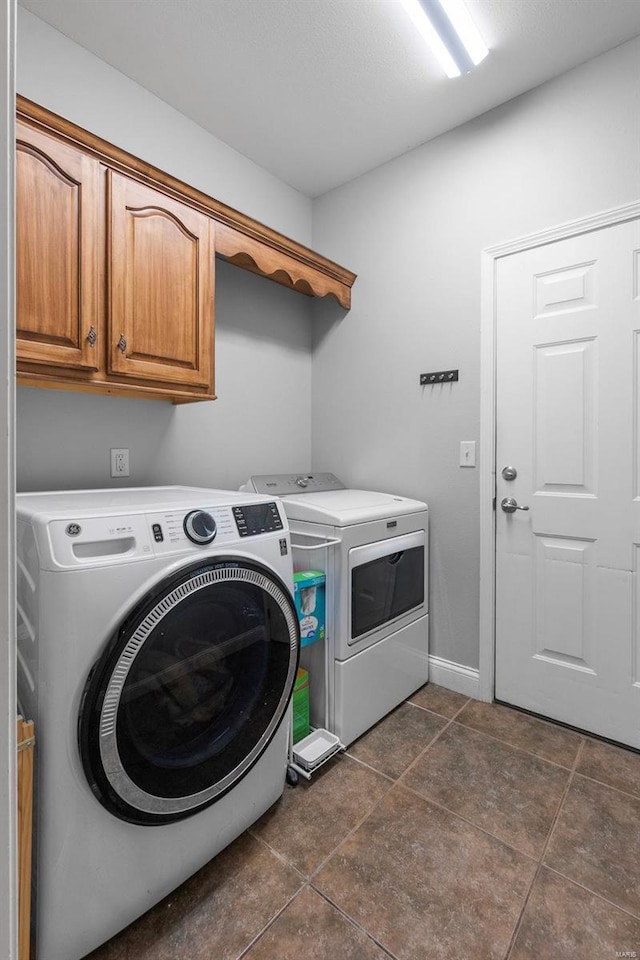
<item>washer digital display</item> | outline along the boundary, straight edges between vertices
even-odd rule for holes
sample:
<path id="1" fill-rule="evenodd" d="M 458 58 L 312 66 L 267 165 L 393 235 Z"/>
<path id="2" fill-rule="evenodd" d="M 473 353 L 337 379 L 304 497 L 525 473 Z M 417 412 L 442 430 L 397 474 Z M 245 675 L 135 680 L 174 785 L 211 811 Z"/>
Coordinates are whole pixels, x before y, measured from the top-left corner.
<path id="1" fill-rule="evenodd" d="M 243 537 L 256 535 L 283 529 L 283 525 L 276 502 L 270 502 L 244 506 L 233 507 L 233 513 L 239 535 Z"/>

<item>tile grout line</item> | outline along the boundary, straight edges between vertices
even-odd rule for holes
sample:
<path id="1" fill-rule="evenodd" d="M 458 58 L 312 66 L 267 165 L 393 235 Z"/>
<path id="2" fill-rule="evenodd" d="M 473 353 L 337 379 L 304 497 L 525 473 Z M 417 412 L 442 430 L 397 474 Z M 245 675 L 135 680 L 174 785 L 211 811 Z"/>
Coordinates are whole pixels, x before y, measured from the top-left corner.
<path id="1" fill-rule="evenodd" d="M 382 949 L 391 960 L 396 960 L 396 956 L 381 944 L 362 926 L 348 913 L 334 902 L 314 884 L 314 879 L 328 862 L 350 839 L 386 798 L 397 782 L 385 777 L 390 783 L 389 787 L 375 804 L 371 808 L 353 827 L 309 875 L 306 885 L 329 903 L 354 926 L 359 929 L 373 942 Z"/>
<path id="2" fill-rule="evenodd" d="M 353 835 L 364 823 L 384 800 L 397 781 L 390 781 L 390 786 L 379 799 L 357 822 L 329 853 L 308 876 L 308 881 L 312 882 L 314 878 L 326 864 Z"/>
<path id="3" fill-rule="evenodd" d="M 636 921 L 640 919 L 640 912 L 634 913 L 628 909 L 603 896 L 590 888 L 570 877 L 564 874 L 559 870 L 548 865 L 544 864 L 545 869 L 573 885 L 583 890 L 587 893 L 611 907 L 623 913 Z"/>
<path id="4" fill-rule="evenodd" d="M 601 786 L 604 786 L 624 796 L 636 801 L 640 801 L 640 793 L 631 793 L 602 780 L 587 775 L 581 772 L 576 770 L 575 775 L 581 778 Z"/>
<path id="5" fill-rule="evenodd" d="M 265 841 L 263 838 L 252 832 L 251 826 L 244 832 L 250 835 L 252 839 L 256 841 L 268 850 L 283 866 L 292 870 L 301 879 L 301 884 L 293 894 L 268 922 L 260 930 L 245 948 L 237 955 L 236 960 L 241 960 L 262 936 L 273 924 L 308 884 L 308 879 L 302 871 L 282 854 Z"/>
<path id="6" fill-rule="evenodd" d="M 419 753 L 394 781 L 396 784 L 400 782 L 401 778 L 405 776 L 422 758 L 426 753 L 440 738 L 453 722 L 453 718 L 441 718 L 446 720 L 445 724 L 428 742 Z"/>
<path id="7" fill-rule="evenodd" d="M 284 866 L 290 868 L 296 873 L 297 873 L 304 883 L 306 883 L 308 879 L 308 875 L 301 870 L 288 858 L 274 847 L 269 844 L 266 840 L 257 834 L 253 833 L 250 827 L 246 832 L 250 834 L 252 838 L 267 848 L 269 852 L 273 854 L 276 859 Z"/>
<path id="8" fill-rule="evenodd" d="M 319 896 L 333 908 L 339 912 L 349 923 L 362 933 L 380 949 L 392 960 L 397 960 L 396 955 L 386 947 L 378 940 L 360 923 L 353 918 L 328 895 L 317 888 L 310 883 L 309 888 Z"/>
<path id="9" fill-rule="evenodd" d="M 459 721 L 455 718 L 451 718 L 453 722 L 465 729 L 484 735 L 491 739 L 508 746 L 525 754 L 536 758 L 566 771 L 570 771 L 573 766 L 568 766 L 549 759 L 545 756 L 526 749 L 526 748 L 497 736 L 477 727 Z M 564 729 L 558 727 L 557 729 Z"/>
<path id="10" fill-rule="evenodd" d="M 458 720 L 459 714 L 467 707 L 467 703 L 450 719 L 458 725 L 477 733 L 482 734 L 493 740 L 504 744 L 529 756 L 534 757 L 564 770 L 571 771 L 573 765 L 569 766 L 532 751 L 480 728 Z M 594 742 L 600 745 L 623 751 L 631 755 L 636 755 L 640 757 L 640 753 L 624 745 L 595 738 L 586 733 L 582 734 L 570 728 L 565 727 L 550 720 L 545 721 L 536 717 L 531 717 L 548 727 L 555 730 L 572 734 L 580 738 L 584 744 L 588 742 Z M 640 791 L 635 794 L 615 786 L 608 781 L 576 771 L 577 775 L 608 787 L 633 798 L 640 799 Z M 468 702 L 477 702 L 472 699 Z"/>
<path id="11" fill-rule="evenodd" d="M 437 801 L 420 793 L 414 788 L 399 780 L 394 784 L 400 787 L 415 796 L 422 801 L 430 804 L 452 816 L 482 833 L 492 840 L 503 845 L 520 856 L 521 856 L 538 864 L 537 858 L 533 855 L 525 852 L 502 838 L 495 835 L 486 828 L 481 826 L 457 812 Z"/>
<path id="12" fill-rule="evenodd" d="M 412 706 L 433 714 L 447 720 L 451 720 L 458 716 L 461 711 L 468 705 L 472 698 L 468 698 L 462 706 L 455 710 L 451 716 L 447 716 L 437 711 L 424 706 L 413 701 L 409 698 L 408 700 L 404 701 Z"/>
<path id="13" fill-rule="evenodd" d="M 416 704 L 412 703 L 410 705 L 430 714 L 445 722 L 444 726 L 438 731 L 433 736 L 404 770 L 395 778 L 388 775 L 352 754 L 347 750 L 346 755 L 360 763 L 366 767 L 390 780 L 394 784 L 398 783 L 401 777 L 405 775 L 424 754 L 428 750 L 429 750 L 451 724 L 460 711 L 463 710 L 469 701 L 466 702 L 453 716 L 449 718 Z M 408 700 L 402 703 L 411 703 Z"/>
<path id="14" fill-rule="evenodd" d="M 544 859 L 556 826 L 561 814 L 567 796 L 574 779 L 575 773 L 583 751 L 585 741 L 582 737 L 571 768 L 570 774 L 553 819 L 533 877 L 516 923 L 507 949 L 504 955 L 504 960 L 509 960 L 514 948 L 533 889 L 540 873 L 544 866 Z"/>
<path id="15" fill-rule="evenodd" d="M 390 775 L 384 773 L 372 765 L 350 753 L 345 752 L 346 757 L 381 777 L 393 784 L 396 782 Z"/>
<path id="16" fill-rule="evenodd" d="M 342 908 L 319 889 L 311 883 L 312 877 L 340 847 L 340 842 L 336 847 L 312 874 L 306 876 L 290 861 L 284 855 L 278 854 L 263 838 L 255 837 L 259 841 L 285 865 L 291 867 L 300 877 L 302 881 L 301 885 L 276 913 L 255 936 L 245 948 L 237 955 L 236 960 L 242 960 L 285 911 L 302 892 L 305 888 L 310 890 L 324 900 L 343 917 L 351 925 L 358 930 L 377 946 L 391 960 L 397 960 L 396 956 L 381 943 L 364 927 L 353 918 Z"/>
<path id="17" fill-rule="evenodd" d="M 579 887 L 595 897 L 636 920 L 640 919 L 640 911 L 634 913 L 621 905 L 603 896 L 599 893 L 558 870 L 544 863 L 544 859 L 559 817 L 559 813 L 554 821 L 541 858 L 540 866 L 551 871 L 569 882 Z M 640 798 L 636 795 L 627 793 L 606 783 L 584 775 L 577 770 L 583 752 L 586 745 L 587 739 L 585 738 L 578 753 L 571 775 L 570 784 L 574 782 L 576 778 L 584 779 L 597 785 L 613 791 L 632 800 L 638 802 Z M 562 801 L 564 805 L 565 796 Z"/>
<path id="18" fill-rule="evenodd" d="M 568 793 L 577 773 L 577 768 L 581 759 L 585 742 L 584 737 L 578 748 L 576 755 L 570 771 L 570 775 L 548 834 L 540 859 L 540 863 L 542 864 L 553 835 L 555 828 L 563 807 Z"/>
<path id="19" fill-rule="evenodd" d="M 383 774 L 379 771 L 354 757 L 347 754 L 348 758 L 361 764 L 379 775 L 383 776 L 389 784 L 389 787 L 380 798 L 343 838 L 336 846 L 309 875 L 309 881 L 311 882 L 326 864 L 363 824 L 386 798 L 393 787 L 399 784 L 400 777 L 392 778 L 387 775 Z M 441 730 L 437 732 L 427 745 L 405 770 L 399 775 L 401 776 L 424 754 L 450 724 L 450 719 Z"/>
<path id="20" fill-rule="evenodd" d="M 303 879 L 305 883 L 309 883 L 314 876 L 322 869 L 327 862 L 337 851 L 366 820 L 370 815 L 385 798 L 398 780 L 391 777 L 355 757 L 345 752 L 343 756 L 369 770 L 386 781 L 387 787 L 380 798 L 356 823 L 317 866 L 307 874 L 303 873 L 293 862 L 273 847 L 263 838 L 251 832 L 252 828 L 248 828 L 248 832 L 265 846 L 285 865 L 292 867 Z"/>
<path id="21" fill-rule="evenodd" d="M 422 755 L 440 736 L 453 720 L 453 717 L 449 718 L 429 710 L 416 704 L 410 703 L 411 706 L 417 708 L 422 711 L 430 714 L 440 720 L 445 721 L 445 725 L 440 730 L 436 732 L 426 745 L 414 759 L 409 766 L 412 766 Z M 369 768 L 391 780 L 395 783 L 406 771 L 409 767 L 405 768 L 399 776 L 394 778 L 388 774 L 386 774 L 350 753 L 347 748 L 346 755 L 352 759 L 356 760 Z M 402 702 L 406 705 L 409 701 Z M 363 736 L 366 736 L 366 732 Z"/>
<path id="22" fill-rule="evenodd" d="M 624 742 L 608 738 L 585 729 L 573 726 L 560 720 L 554 719 L 502 701 L 495 700 L 490 703 L 497 707 L 502 707 L 514 713 L 527 717 L 545 726 L 571 733 L 583 739 L 587 743 L 592 743 L 603 746 L 608 746 L 626 753 L 640 757 L 640 748 Z M 477 702 L 484 701 L 476 701 L 476 697 L 471 699 Z"/>
<path id="23" fill-rule="evenodd" d="M 275 922 L 290 905 L 308 884 L 306 881 L 298 889 L 256 935 L 244 949 L 236 956 L 236 960 L 242 960 L 258 941 Z"/>
<path id="24" fill-rule="evenodd" d="M 468 725 L 459 723 L 455 720 L 472 699 L 469 699 L 448 721 L 445 725 L 432 739 L 416 758 L 411 762 L 393 783 L 401 786 L 422 800 L 430 803 L 485 834 L 492 839 L 503 844 L 508 848 L 519 854 L 535 862 L 539 862 L 533 855 L 524 851 L 457 812 L 430 797 L 426 797 L 417 790 L 407 784 L 404 778 L 444 734 L 447 729 L 454 723 L 458 726 L 471 731 L 506 746 L 541 762 L 546 763 L 569 774 L 569 778 L 561 796 L 558 807 L 558 811 L 564 800 L 565 793 L 572 778 L 573 769 L 546 759 L 508 742 L 500 739 Z M 583 739 L 582 737 L 574 761 L 574 766 L 582 750 Z M 541 856 L 546 852 L 546 842 L 544 843 Z M 554 816 L 551 829 L 555 823 Z"/>

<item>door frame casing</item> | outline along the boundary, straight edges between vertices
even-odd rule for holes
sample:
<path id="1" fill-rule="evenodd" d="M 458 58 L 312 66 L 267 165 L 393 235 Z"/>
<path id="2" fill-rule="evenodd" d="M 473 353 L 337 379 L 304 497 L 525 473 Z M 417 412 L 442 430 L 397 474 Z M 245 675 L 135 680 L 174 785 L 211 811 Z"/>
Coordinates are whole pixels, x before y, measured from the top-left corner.
<path id="1" fill-rule="evenodd" d="M 479 699 L 491 703 L 495 692 L 496 548 L 496 511 L 493 506 L 496 495 L 496 423 L 497 411 L 496 378 L 497 372 L 496 345 L 497 265 L 501 258 L 604 228 L 640 218 L 640 200 L 604 212 L 569 222 L 484 249 L 481 255 L 481 347 L 480 448 L 482 452 L 480 481 L 480 554 L 479 657 Z"/>

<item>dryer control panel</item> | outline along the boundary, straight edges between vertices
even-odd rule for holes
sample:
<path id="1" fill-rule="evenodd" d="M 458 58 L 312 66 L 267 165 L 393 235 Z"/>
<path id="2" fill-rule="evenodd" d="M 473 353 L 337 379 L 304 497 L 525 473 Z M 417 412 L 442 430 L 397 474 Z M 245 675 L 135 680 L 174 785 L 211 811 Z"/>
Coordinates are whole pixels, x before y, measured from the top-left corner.
<path id="1" fill-rule="evenodd" d="M 244 489 L 252 489 L 259 493 L 275 495 L 279 497 L 305 493 L 314 493 L 345 489 L 345 485 L 333 474 L 328 472 L 310 474 L 302 472 L 297 474 L 264 475 L 252 476 Z"/>

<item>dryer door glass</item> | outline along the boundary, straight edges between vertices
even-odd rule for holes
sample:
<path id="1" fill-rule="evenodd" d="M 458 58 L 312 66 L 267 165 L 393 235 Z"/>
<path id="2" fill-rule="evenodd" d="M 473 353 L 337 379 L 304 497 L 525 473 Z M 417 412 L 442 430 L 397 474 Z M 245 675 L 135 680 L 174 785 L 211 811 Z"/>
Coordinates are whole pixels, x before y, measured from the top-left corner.
<path id="1" fill-rule="evenodd" d="M 98 798 L 121 818 L 140 823 L 164 822 L 186 816 L 211 803 L 238 782 L 264 751 L 285 714 L 295 677 L 298 653 L 298 624 L 288 589 L 269 571 L 257 564 L 243 564 L 230 560 L 192 568 L 162 585 L 148 602 L 132 612 L 89 679 L 80 724 L 80 743 L 86 772 Z"/>

